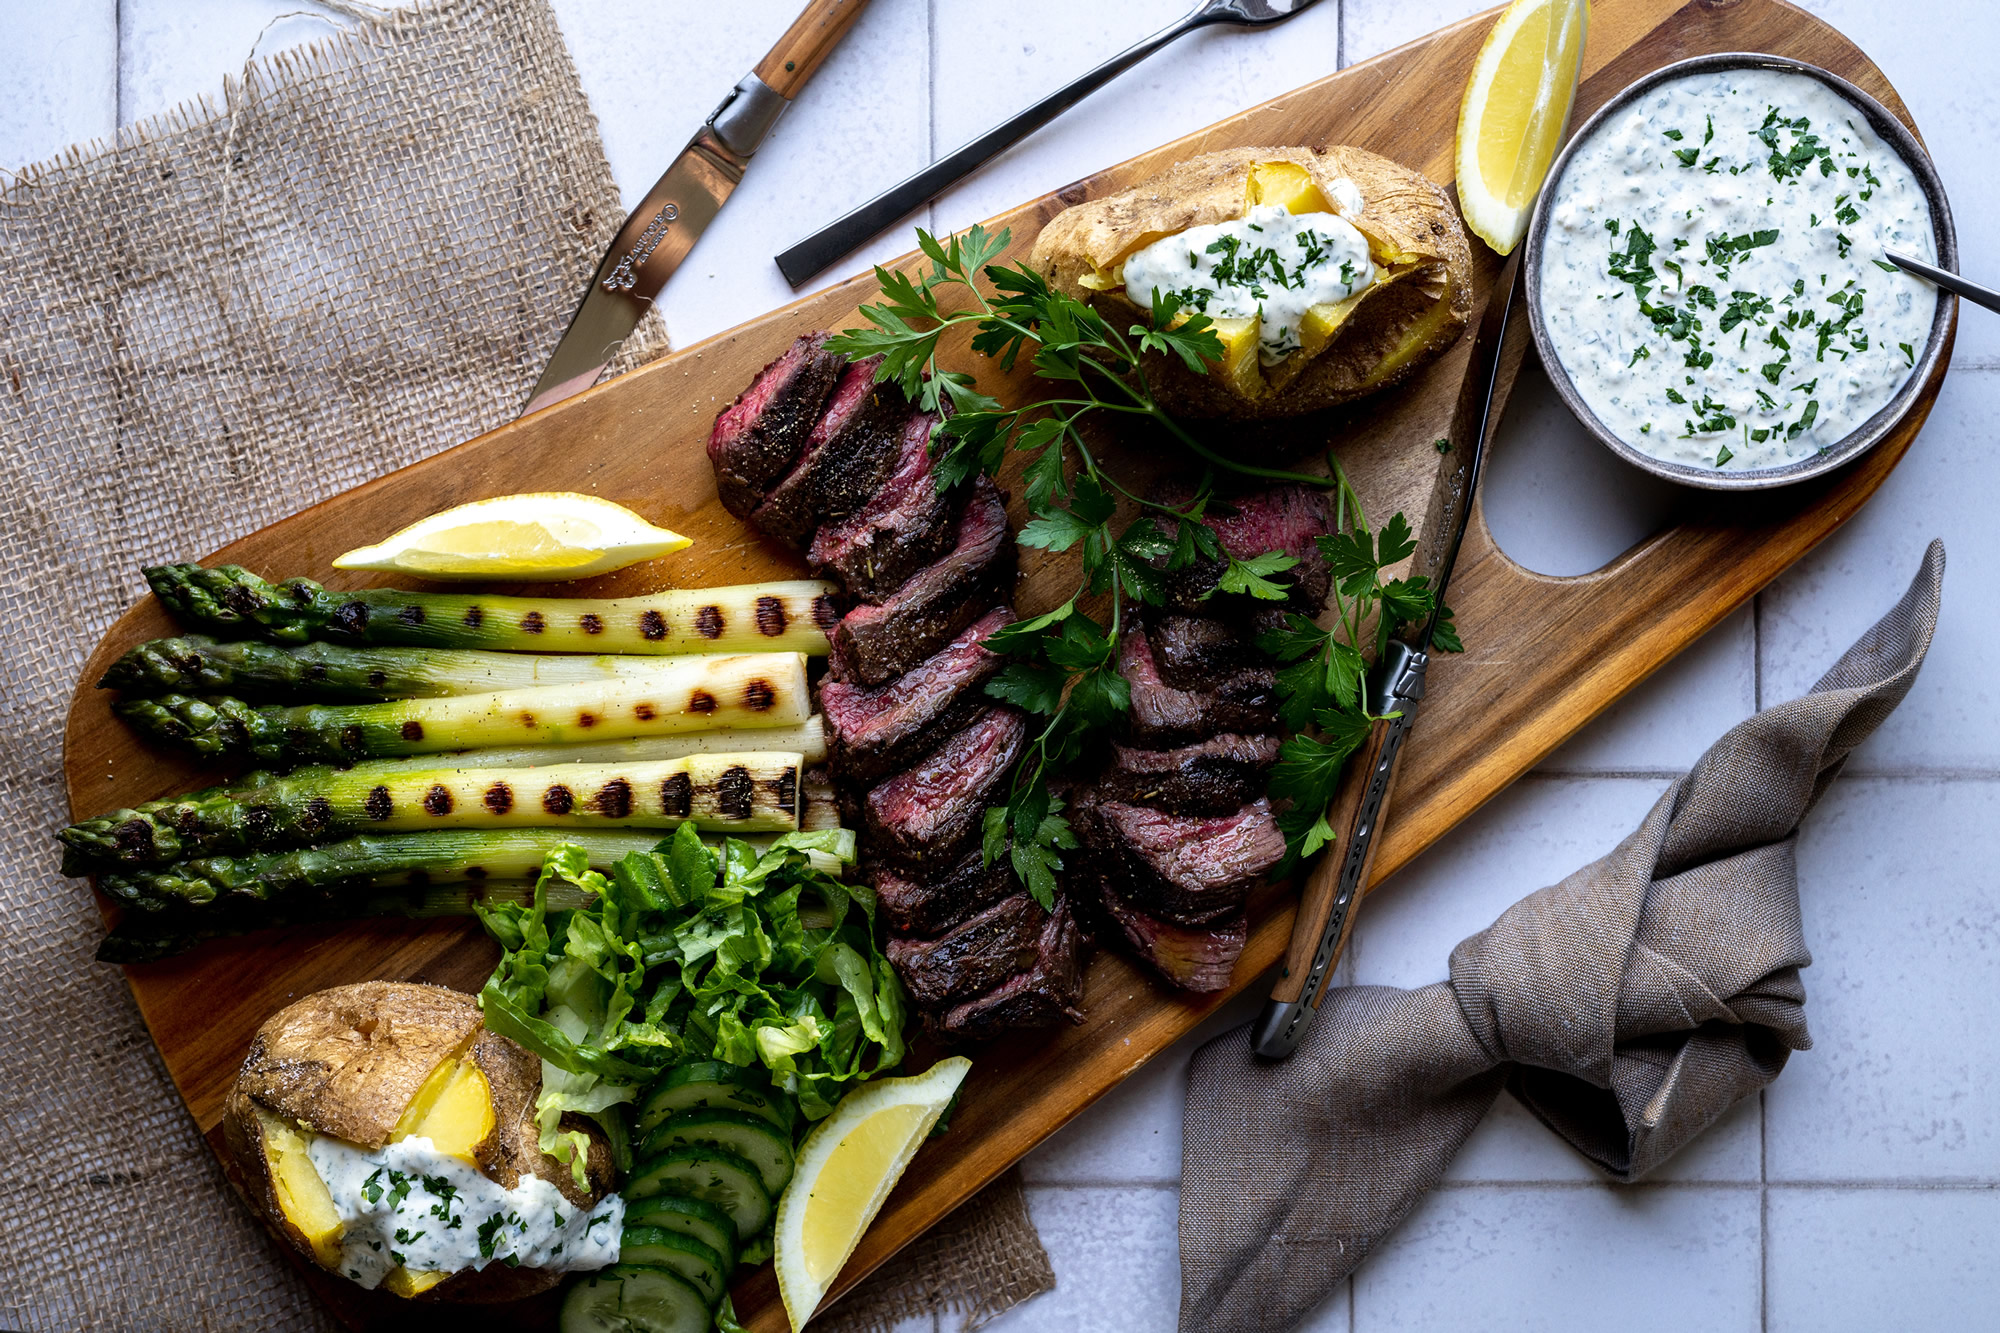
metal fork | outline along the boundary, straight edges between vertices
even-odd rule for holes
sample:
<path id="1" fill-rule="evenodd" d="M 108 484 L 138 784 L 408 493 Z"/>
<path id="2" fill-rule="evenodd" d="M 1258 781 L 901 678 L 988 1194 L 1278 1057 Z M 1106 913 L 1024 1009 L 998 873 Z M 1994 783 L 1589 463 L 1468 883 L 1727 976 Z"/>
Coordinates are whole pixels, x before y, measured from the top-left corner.
<path id="1" fill-rule="evenodd" d="M 1114 78 L 1187 33 L 1209 26 L 1259 27 L 1283 22 L 1319 2 L 1315 0 L 1207 0 L 1185 18 L 1126 50 L 1022 112 L 776 256 L 776 263 L 795 289 L 874 236 L 882 232 L 1017 141 L 1041 127 Z"/>

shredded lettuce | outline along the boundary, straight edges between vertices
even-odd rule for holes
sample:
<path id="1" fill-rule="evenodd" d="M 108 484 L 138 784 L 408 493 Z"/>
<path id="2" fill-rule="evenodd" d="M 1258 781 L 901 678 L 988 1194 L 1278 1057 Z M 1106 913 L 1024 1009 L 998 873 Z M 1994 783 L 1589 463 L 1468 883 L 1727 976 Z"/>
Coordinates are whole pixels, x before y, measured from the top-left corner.
<path id="1" fill-rule="evenodd" d="M 605 1127 L 623 1167 L 629 1165 L 621 1106 L 665 1067 L 693 1057 L 764 1066 L 810 1118 L 824 1117 L 849 1084 L 897 1067 L 904 1055 L 905 1004 L 900 984 L 876 937 L 872 891 L 842 882 L 820 866 L 853 862 L 856 847 L 851 830 L 783 834 L 763 853 L 735 838 L 711 847 L 687 823 L 650 852 L 628 854 L 606 875 L 591 870 L 581 848 L 561 847 L 548 856 L 531 901 L 479 908 L 479 917 L 504 954 L 479 996 L 488 1027 L 533 1051 L 543 1059 L 543 1090 L 535 1107 L 542 1148 L 583 1177 L 583 1135 L 559 1128 L 565 1111 L 589 1115 Z M 591 896 L 584 907 L 551 911 L 546 890 L 563 882 Z"/>

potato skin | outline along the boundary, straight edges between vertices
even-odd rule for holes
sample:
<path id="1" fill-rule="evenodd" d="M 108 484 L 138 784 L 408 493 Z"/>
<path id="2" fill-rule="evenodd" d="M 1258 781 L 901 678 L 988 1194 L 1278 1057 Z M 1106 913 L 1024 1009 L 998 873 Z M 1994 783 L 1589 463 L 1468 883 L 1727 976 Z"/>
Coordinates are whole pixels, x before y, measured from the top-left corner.
<path id="1" fill-rule="evenodd" d="M 1231 149 L 1194 156 L 1125 191 L 1063 210 L 1042 229 L 1029 262 L 1059 290 L 1084 302 L 1114 307 L 1117 320 L 1149 314 L 1121 292 L 1093 292 L 1081 279 L 1147 245 L 1193 227 L 1240 218 L 1251 168 L 1260 162 L 1289 161 L 1307 170 L 1330 201 L 1333 183 L 1343 177 L 1353 182 L 1365 200 L 1361 215 L 1347 217 L 1399 271 L 1398 279 L 1368 297 L 1334 342 L 1282 386 L 1255 399 L 1242 398 L 1215 376 L 1191 373 L 1174 357 L 1147 352 L 1143 366 L 1163 406 L 1184 417 L 1256 420 L 1291 417 L 1330 408 L 1396 384 L 1454 344 L 1470 320 L 1472 293 L 1471 251 L 1455 207 L 1446 191 L 1418 173 L 1362 148 L 1332 146 L 1323 148 L 1273 147 Z M 1393 369 L 1382 371 L 1384 357 L 1416 334 L 1421 339 Z"/>
<path id="2" fill-rule="evenodd" d="M 508 1189 L 530 1172 L 548 1181 L 576 1206 L 589 1208 L 616 1184 L 611 1154 L 600 1130 L 584 1116 L 565 1115 L 561 1126 L 589 1135 L 586 1169 L 591 1189 L 578 1188 L 568 1166 L 540 1153 L 533 1106 L 541 1085 L 540 1059 L 513 1041 L 486 1030 L 475 997 L 446 988 L 409 983 L 367 982 L 313 993 L 273 1015 L 257 1032 L 224 1111 L 223 1134 L 247 1198 L 264 1223 L 315 1266 L 319 1263 L 303 1233 L 285 1216 L 269 1168 L 257 1107 L 371 1149 L 384 1146 L 407 1105 L 440 1061 L 469 1055 L 488 1080 L 496 1128 L 477 1152 L 480 1171 Z M 517 1300 L 551 1289 L 564 1278 L 561 1272 L 493 1264 L 481 1271 L 464 1270 L 414 1298 L 412 1302 L 493 1303 Z"/>

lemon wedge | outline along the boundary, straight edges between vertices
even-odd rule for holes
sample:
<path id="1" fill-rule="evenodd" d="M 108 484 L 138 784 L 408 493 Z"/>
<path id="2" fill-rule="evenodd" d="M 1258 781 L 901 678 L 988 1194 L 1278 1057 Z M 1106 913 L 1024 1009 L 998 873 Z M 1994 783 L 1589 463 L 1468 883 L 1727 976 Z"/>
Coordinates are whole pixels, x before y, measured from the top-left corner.
<path id="1" fill-rule="evenodd" d="M 1501 255 L 1510 253 L 1525 233 L 1533 203 L 1563 140 L 1572 106 L 1587 30 L 1588 0 L 1512 0 L 1490 31 L 1480 51 L 1461 106 L 1456 145 L 1457 188 L 1462 211 L 1470 229 Z"/>
<path id="2" fill-rule="evenodd" d="M 439 512 L 405 528 L 379 544 L 347 552 L 333 562 L 335 568 L 398 572 L 436 580 L 566 581 L 606 573 L 689 547 L 693 539 L 653 525 L 624 507 L 597 497 L 576 493 L 537 493 L 494 497 Z"/>
<path id="3" fill-rule="evenodd" d="M 810 1133 L 798 1149 L 796 1171 L 777 1208 L 773 1257 L 781 1295 L 795 1331 L 802 1329 L 918 1149 L 950 1101 L 972 1064 L 964 1057 L 948 1057 L 918 1076 L 871 1081 L 848 1094 L 827 1118 Z"/>

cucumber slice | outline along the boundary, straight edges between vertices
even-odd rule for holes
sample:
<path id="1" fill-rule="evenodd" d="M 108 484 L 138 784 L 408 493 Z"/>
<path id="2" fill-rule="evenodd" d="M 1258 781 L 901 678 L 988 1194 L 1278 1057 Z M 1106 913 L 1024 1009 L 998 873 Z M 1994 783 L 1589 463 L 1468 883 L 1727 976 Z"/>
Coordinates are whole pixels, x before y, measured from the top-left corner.
<path id="1" fill-rule="evenodd" d="M 681 1146 L 650 1156 L 636 1167 L 621 1192 L 628 1201 L 663 1194 L 676 1194 L 708 1202 L 727 1214 L 734 1225 L 739 1243 L 763 1230 L 771 1220 L 774 1205 L 757 1167 L 735 1154 L 710 1147 Z"/>
<path id="2" fill-rule="evenodd" d="M 787 1093 L 772 1087 L 765 1075 L 719 1061 L 696 1061 L 671 1068 L 653 1084 L 635 1116 L 635 1133 L 644 1137 L 669 1116 L 680 1111 L 709 1108 L 733 1109 L 760 1115 L 789 1136 L 796 1123 L 796 1103 Z"/>
<path id="3" fill-rule="evenodd" d="M 725 1288 L 725 1275 L 729 1271 L 722 1255 L 708 1245 L 681 1233 L 658 1227 L 627 1227 L 622 1232 L 619 1264 L 665 1268 L 678 1273 L 702 1291 L 711 1305 L 719 1302 Z"/>
<path id="4" fill-rule="evenodd" d="M 713 1108 L 677 1112 L 660 1123 L 646 1139 L 645 1154 L 650 1156 L 679 1145 L 697 1145 L 718 1148 L 749 1161 L 758 1168 L 766 1192 L 775 1198 L 789 1181 L 794 1171 L 794 1154 L 789 1132 L 778 1129 L 760 1115 L 734 1110 Z"/>
<path id="5" fill-rule="evenodd" d="M 736 1267 L 736 1229 L 728 1214 L 712 1204 L 699 1199 L 673 1194 L 659 1194 L 643 1199 L 628 1199 L 624 1219 L 626 1228 L 645 1227 L 662 1228 L 688 1236 L 717 1251 L 723 1258 L 726 1272 Z"/>
<path id="6" fill-rule="evenodd" d="M 559 1326 L 562 1333 L 709 1333 L 712 1327 L 711 1304 L 693 1284 L 671 1270 L 619 1264 L 588 1275 L 572 1287 L 563 1302 Z"/>

